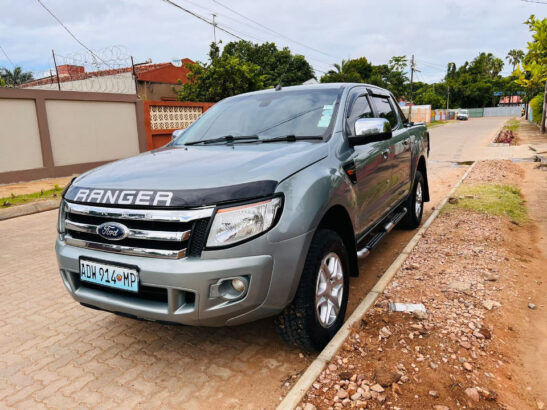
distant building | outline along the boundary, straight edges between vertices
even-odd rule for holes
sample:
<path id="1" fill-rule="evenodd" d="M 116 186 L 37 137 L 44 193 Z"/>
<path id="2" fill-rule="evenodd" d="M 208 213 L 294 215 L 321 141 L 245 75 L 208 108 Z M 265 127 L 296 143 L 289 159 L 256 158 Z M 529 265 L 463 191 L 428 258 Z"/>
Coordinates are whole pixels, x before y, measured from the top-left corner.
<path id="1" fill-rule="evenodd" d="M 84 66 L 72 65 L 61 65 L 57 67 L 61 91 L 68 91 L 108 92 L 112 93 L 133 94 L 137 93 L 142 100 L 163 100 L 167 101 L 177 99 L 172 87 L 187 82 L 187 75 L 189 70 L 185 67 L 186 63 L 194 63 L 188 58 L 180 60 L 180 64 L 174 65 L 170 63 L 145 63 L 127 67 L 96 71 L 90 71 L 86 72 Z M 25 83 L 21 88 L 58 90 L 57 74 L 53 71 L 51 75 Z"/>
<path id="2" fill-rule="evenodd" d="M 522 99 L 520 96 L 516 95 L 514 96 L 509 96 L 501 97 L 498 105 L 501 106 L 509 106 L 522 105 L 523 103 Z"/>

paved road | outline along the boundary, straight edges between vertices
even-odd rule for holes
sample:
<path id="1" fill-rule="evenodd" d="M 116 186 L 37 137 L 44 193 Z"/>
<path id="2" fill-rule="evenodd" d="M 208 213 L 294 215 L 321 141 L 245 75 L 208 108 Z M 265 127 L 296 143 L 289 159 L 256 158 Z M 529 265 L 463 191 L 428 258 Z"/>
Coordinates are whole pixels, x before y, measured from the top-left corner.
<path id="1" fill-rule="evenodd" d="M 0 222 L 0 407 L 34 408 L 51 407 L 144 407 L 225 408 L 273 408 L 287 390 L 286 381 L 306 368 L 313 356 L 302 356 L 297 350 L 284 346 L 275 333 L 270 319 L 239 327 L 218 329 L 169 326 L 137 321 L 81 307 L 70 298 L 59 277 L 53 247 L 55 236 L 56 212 L 52 211 Z M 467 160 L 476 152 L 482 152 L 495 131 L 503 122 L 504 118 L 485 118 L 433 128 L 430 174 L 433 200 L 426 208 L 427 212 L 447 193 L 465 169 L 450 162 Z M 360 265 L 361 277 L 351 280 L 350 311 L 355 307 L 399 253 L 413 233 L 395 230 L 385 240 L 382 246 Z"/>

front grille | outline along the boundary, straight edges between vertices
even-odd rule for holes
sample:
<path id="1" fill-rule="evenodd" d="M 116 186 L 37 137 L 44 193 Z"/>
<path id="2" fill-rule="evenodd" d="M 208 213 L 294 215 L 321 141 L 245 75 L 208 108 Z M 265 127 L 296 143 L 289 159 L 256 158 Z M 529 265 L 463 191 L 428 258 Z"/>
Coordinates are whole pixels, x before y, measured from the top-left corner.
<path id="1" fill-rule="evenodd" d="M 205 244 L 206 238 L 206 231 L 213 208 L 203 208 L 192 210 L 140 210 L 113 208 L 65 203 L 64 209 L 65 225 L 65 242 L 70 245 L 104 251 L 131 255 L 162 258 L 179 259 L 188 255 L 199 256 Z M 120 240 L 107 239 L 97 233 L 97 227 L 106 222 L 114 222 L 122 224 L 127 228 L 127 236 Z"/>

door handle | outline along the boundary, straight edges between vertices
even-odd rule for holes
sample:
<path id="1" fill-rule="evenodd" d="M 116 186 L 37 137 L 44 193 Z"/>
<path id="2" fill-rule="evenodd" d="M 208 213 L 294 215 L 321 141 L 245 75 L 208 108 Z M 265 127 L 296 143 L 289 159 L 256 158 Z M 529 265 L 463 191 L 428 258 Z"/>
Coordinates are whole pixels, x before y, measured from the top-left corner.
<path id="1" fill-rule="evenodd" d="M 383 159 L 387 160 L 389 156 L 389 152 L 391 151 L 388 150 L 386 150 L 382 152 L 382 155 Z"/>

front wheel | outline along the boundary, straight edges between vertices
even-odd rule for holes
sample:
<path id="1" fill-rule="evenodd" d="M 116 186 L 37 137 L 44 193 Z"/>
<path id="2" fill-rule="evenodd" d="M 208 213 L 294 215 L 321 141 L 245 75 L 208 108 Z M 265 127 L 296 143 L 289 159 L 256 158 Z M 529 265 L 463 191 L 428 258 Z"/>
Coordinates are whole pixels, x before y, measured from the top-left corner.
<path id="1" fill-rule="evenodd" d="M 406 229 L 415 229 L 420 225 L 423 213 L 423 201 L 425 186 L 423 176 L 419 170 L 417 170 L 411 193 L 406 202 L 407 213 L 400 223 L 400 226 Z"/>
<path id="2" fill-rule="evenodd" d="M 340 328 L 343 323 L 347 307 L 349 287 L 349 259 L 346 249 L 342 240 L 336 232 L 320 228 L 315 234 L 308 252 L 297 293 L 293 301 L 276 319 L 277 330 L 281 337 L 288 343 L 309 351 L 319 351 L 328 343 Z"/>

